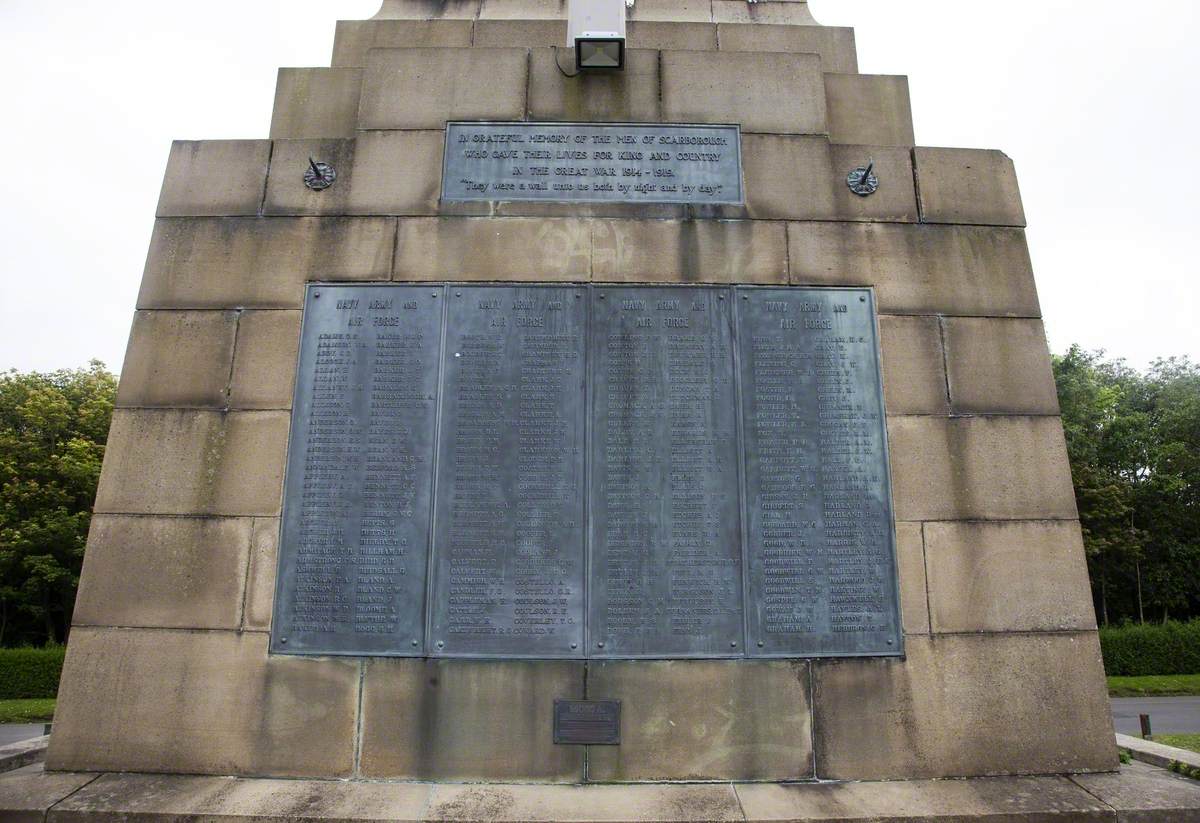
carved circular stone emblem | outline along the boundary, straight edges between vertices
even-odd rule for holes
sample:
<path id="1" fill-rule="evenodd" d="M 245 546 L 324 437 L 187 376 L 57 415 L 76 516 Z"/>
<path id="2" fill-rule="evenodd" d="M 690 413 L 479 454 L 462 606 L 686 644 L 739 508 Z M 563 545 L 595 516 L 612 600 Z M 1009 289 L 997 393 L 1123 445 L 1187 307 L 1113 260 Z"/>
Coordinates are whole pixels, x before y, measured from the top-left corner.
<path id="1" fill-rule="evenodd" d="M 873 162 L 866 167 L 857 167 L 847 175 L 847 184 L 854 193 L 862 197 L 866 197 L 876 192 L 879 186 L 879 180 L 873 172 Z"/>
<path id="2" fill-rule="evenodd" d="M 337 180 L 337 171 L 327 163 L 314 161 L 310 158 L 309 165 L 303 176 L 304 184 L 313 191 L 321 191 L 330 187 Z"/>

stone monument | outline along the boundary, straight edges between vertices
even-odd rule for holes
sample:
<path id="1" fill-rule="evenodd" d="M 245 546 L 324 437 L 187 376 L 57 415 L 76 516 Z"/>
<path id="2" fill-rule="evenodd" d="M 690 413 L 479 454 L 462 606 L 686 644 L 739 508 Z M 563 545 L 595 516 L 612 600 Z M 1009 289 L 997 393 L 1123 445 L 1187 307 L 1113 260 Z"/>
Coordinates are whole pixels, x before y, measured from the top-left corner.
<path id="1" fill-rule="evenodd" d="M 560 0 L 387 0 L 374 19 L 339 23 L 331 68 L 281 69 L 269 140 L 177 142 L 172 149 L 121 379 L 43 781 L 83 788 L 54 808 L 86 812 L 404 819 L 801 819 L 826 800 L 853 816 L 1057 812 L 1065 820 L 1109 819 L 1104 787 L 1118 766 L 1075 502 L 1013 163 L 1000 152 L 916 147 L 906 78 L 858 73 L 853 30 L 816 25 L 804 1 L 638 0 L 630 6 L 624 71 L 574 74 Z M 938 784 L 929 778 L 1022 777 Z"/>

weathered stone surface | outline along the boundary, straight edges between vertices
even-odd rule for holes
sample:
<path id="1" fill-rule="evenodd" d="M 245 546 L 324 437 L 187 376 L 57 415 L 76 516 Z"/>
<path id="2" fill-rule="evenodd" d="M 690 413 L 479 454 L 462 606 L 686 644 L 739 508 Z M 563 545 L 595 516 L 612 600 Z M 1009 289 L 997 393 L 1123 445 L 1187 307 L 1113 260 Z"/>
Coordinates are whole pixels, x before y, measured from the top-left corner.
<path id="1" fill-rule="evenodd" d="M 364 777 L 463 781 L 515 779 L 548 782 L 579 782 L 583 775 L 583 747 L 555 746 L 552 739 L 552 712 L 554 698 L 583 698 L 584 670 L 582 662 L 486 662 L 435 660 L 374 660 L 366 664 L 362 706 L 361 772 Z"/>
<path id="2" fill-rule="evenodd" d="M 123 823 L 134 818 L 174 823 L 251 820 L 257 823 L 295 823 L 299 821 L 496 821 L 503 823 L 538 821 L 679 823 L 685 821 L 809 821 L 825 823 L 900 823 L 937 820 L 1042 823 L 1191 823 L 1200 809 L 1199 784 L 1136 763 L 1112 774 L 1067 777 L 1002 777 L 944 781 L 923 780 L 830 784 L 648 785 L 622 786 L 440 785 L 354 781 L 286 780 L 139 774 L 80 775 L 46 774 L 35 768 L 0 777 L 0 795 L 14 805 L 19 785 L 38 794 L 16 802 L 30 807 L 28 818 L 0 805 L 8 820 L 43 820 L 43 809 L 55 803 L 47 818 L 52 823 Z"/>
<path id="3" fill-rule="evenodd" d="M 711 23 L 703 22 L 686 23 L 658 21 L 631 21 L 627 23 L 626 42 L 628 49 L 674 50 L 717 50 L 717 26 Z"/>
<path id="4" fill-rule="evenodd" d="M 395 280 L 506 280 L 539 281 L 556 280 L 577 281 L 590 280 L 591 230 L 587 221 L 578 219 L 490 218 L 441 217 L 400 220 L 396 251 Z"/>
<path id="5" fill-rule="evenodd" d="M 41 763 L 0 774 L 0 818 L 7 823 L 44 823 L 46 810 L 96 779 L 95 774 L 60 773 L 46 774 Z"/>
<path id="6" fill-rule="evenodd" d="M 523 786 L 519 785 L 487 786 L 442 786 L 435 787 L 425 818 L 431 821 L 464 821 L 485 820 L 500 823 L 525 823 L 529 821 L 572 821 L 576 823 L 617 823 L 621 821 L 667 823 L 717 823 L 721 821 L 739 821 L 744 820 L 732 785 Z"/>
<path id="7" fill-rule="evenodd" d="M 820 58 L 807 54 L 728 52 L 669 52 L 662 52 L 662 116 L 666 122 L 739 123 L 743 133 L 763 132 L 779 134 L 824 134 L 827 130 L 823 81 Z M 770 82 L 730 82 L 731 77 L 770 78 Z"/>
<path id="8" fill-rule="evenodd" d="M 1113 770 L 1117 759 L 1097 636 L 1091 632 L 1066 634 L 911 636 L 906 639 L 906 659 L 867 659 L 815 662 L 813 699 L 817 777 L 828 779 L 886 779 Z"/>
<path id="9" fill-rule="evenodd" d="M 967 781 L 908 780 L 895 782 L 810 785 L 739 785 L 735 787 L 746 821 L 804 821 L 814 823 L 898 823 L 902 821 L 1009 821 L 1025 823 L 1114 823 L 1111 813 L 1104 805 L 1064 777 L 1012 777 Z"/>
<path id="10" fill-rule="evenodd" d="M 436 214 L 440 195 L 441 170 L 444 146 L 444 131 L 371 132 L 360 135 L 357 141 L 355 172 L 359 179 L 347 194 L 347 208 L 350 213 L 415 215 Z"/>
<path id="11" fill-rule="evenodd" d="M 309 218 L 160 219 L 156 223 L 138 301 L 139 308 L 224 308 L 238 306 L 257 308 L 300 308 L 306 279 L 346 280 L 387 280 L 390 275 L 395 229 L 394 220 L 378 218 Z"/>
<path id="12" fill-rule="evenodd" d="M 826 138 L 816 137 L 748 134 L 743 137 L 743 160 L 747 207 L 750 216 L 761 219 L 916 222 L 917 214 L 910 153 L 900 148 L 831 146 Z M 846 176 L 851 170 L 868 162 L 868 158 L 874 158 L 876 172 L 883 182 L 875 195 L 865 198 L 855 195 L 846 184 Z"/>
<path id="13" fill-rule="evenodd" d="M 1169 746 L 1136 736 L 1116 733 L 1116 741 L 1119 748 L 1128 752 L 1137 762 L 1168 769 L 1174 764 L 1200 769 L 1200 752 Z"/>
<path id="14" fill-rule="evenodd" d="M 593 222 L 593 279 L 602 282 L 639 282 L 787 283 L 787 250 L 785 224 L 765 221 L 643 221 L 608 220 Z"/>
<path id="15" fill-rule="evenodd" d="M 175 141 L 172 145 L 167 169 L 158 204 L 157 216 L 232 216 L 257 215 L 262 204 L 264 184 L 271 155 L 271 142 L 262 140 L 232 140 L 228 141 Z"/>
<path id="16" fill-rule="evenodd" d="M 481 0 L 385 0 L 380 10 L 371 20 L 402 19 L 473 19 L 479 16 L 481 8 Z"/>
<path id="17" fill-rule="evenodd" d="M 384 784 L 360 782 L 258 779 L 242 780 L 226 777 L 164 776 L 141 774 L 107 774 L 51 811 L 50 819 L 62 823 L 125 823 L 130 820 L 152 820 L 158 823 L 195 823 L 201 821 L 272 823 L 296 823 L 300 821 L 331 821 L 335 823 L 357 823 L 361 821 L 420 821 L 434 787 L 421 784 Z"/>
<path id="18" fill-rule="evenodd" d="M 712 12 L 710 3 L 699 0 L 649 0 L 648 2 L 634 5 L 627 14 L 628 21 L 698 22 L 712 22 Z M 498 5 L 504 0 L 491 0 L 491 5 Z M 545 2 L 553 3 L 557 0 L 544 0 Z M 566 4 L 560 4 L 561 9 Z"/>
<path id="19" fill-rule="evenodd" d="M 235 311 L 139 311 L 135 314 L 116 400 L 117 407 L 162 406 L 223 408 L 226 403 L 238 316 Z"/>
<path id="20" fill-rule="evenodd" d="M 11 772 L 27 766 L 44 762 L 49 740 L 49 735 L 42 735 L 34 738 L 29 738 L 0 746 L 0 774 Z"/>
<path id="21" fill-rule="evenodd" d="M 477 15 L 478 19 L 525 19 L 532 20 L 565 18 L 567 10 L 565 2 L 561 0 L 483 0 Z"/>
<path id="22" fill-rule="evenodd" d="M 1077 513 L 1061 422 L 1053 417 L 997 417 L 945 418 L 941 417 L 890 417 L 888 428 L 895 508 L 897 520 L 1026 519 L 1076 519 Z"/>
<path id="23" fill-rule="evenodd" d="M 308 214 L 437 214 L 445 131 L 363 131 L 355 141 L 277 141 L 265 208 L 267 214 L 289 215 Z M 323 158 L 334 165 L 339 175 L 337 183 L 326 191 L 314 192 L 303 185 L 302 174 L 309 157 Z"/>
<path id="24" fill-rule="evenodd" d="M 574 73 L 574 49 L 557 49 L 539 48 L 532 50 L 530 61 L 529 107 L 530 118 L 536 120 L 591 122 L 658 122 L 661 118 L 659 94 L 659 56 L 657 51 L 627 49 L 625 71 L 612 73 Z"/>
<path id="25" fill-rule="evenodd" d="M 280 518 L 254 518 L 252 531 L 248 575 L 246 583 L 244 612 L 242 629 L 247 630 L 269 631 L 272 623 L 280 526 Z"/>
<path id="26" fill-rule="evenodd" d="M 118 410 L 114 413 L 95 506 L 96 512 L 138 514 L 274 515 L 279 512 L 289 419 L 288 412 L 232 412 L 148 410 Z"/>
<path id="27" fill-rule="evenodd" d="M 73 619 L 75 625 L 212 629 L 237 629 L 240 625 L 247 563 L 251 546 L 251 518 L 208 518 L 123 516 L 99 514 L 93 517 Z"/>
<path id="28" fill-rule="evenodd" d="M 825 82 L 830 141 L 835 143 L 857 145 L 913 146 L 915 142 L 908 78 L 901 76 L 827 73 L 824 78 Z"/>
<path id="29" fill-rule="evenodd" d="M 917 147 L 914 152 L 919 188 L 922 222 L 1010 226 L 1025 226 L 1025 217 L 1013 162 L 1003 152 L 968 149 L 926 148 Z"/>
<path id="30" fill-rule="evenodd" d="M 908 414 L 948 414 L 949 406 L 940 326 L 938 317 L 880 315 L 879 322 L 886 413 L 893 415 Z"/>
<path id="31" fill-rule="evenodd" d="M 1118 823 L 1193 823 L 1200 818 L 1200 783 L 1166 771 L 1139 763 L 1120 766 L 1120 773 L 1083 775 L 1074 776 L 1070 779 L 1116 811 Z"/>
<path id="32" fill-rule="evenodd" d="M 721 50 L 728 51 L 811 53 L 820 55 L 823 72 L 842 72 L 852 74 L 858 71 L 854 30 L 850 28 L 774 24 L 758 22 L 721 22 L 718 27 L 718 37 Z M 749 19 L 754 17 L 758 4 L 749 5 L 741 4 Z M 736 4 L 730 3 L 727 8 L 733 8 Z"/>
<path id="33" fill-rule="evenodd" d="M 333 67 L 366 67 L 367 50 L 375 48 L 424 47 L 451 47 L 466 48 L 471 46 L 474 24 L 471 19 L 437 19 L 433 20 L 386 20 L 338 21 L 335 34 L 332 63 Z"/>
<path id="34" fill-rule="evenodd" d="M 359 669 L 357 661 L 267 656 L 267 634 L 99 629 L 79 627 L 72 632 L 46 767 L 94 771 L 114 770 L 279 776 L 349 776 L 353 769 Z"/>
<path id="35" fill-rule="evenodd" d="M 297 364 L 301 318 L 300 311 L 256 311 L 243 311 L 238 322 L 236 351 L 234 357 L 229 402 L 233 409 L 291 409 L 294 385 Z"/>
<path id="36" fill-rule="evenodd" d="M 362 70 L 357 68 L 281 68 L 279 72 L 270 135 L 273 139 L 284 138 L 294 139 L 352 137 L 355 133 L 363 75 Z"/>
<path id="37" fill-rule="evenodd" d="M 303 140 L 276 140 L 263 210 L 265 215 L 342 215 L 347 212 L 349 199 L 354 187 L 357 149 L 358 144 L 356 139 L 327 138 Z M 337 180 L 331 187 L 317 191 L 309 189 L 304 183 L 304 173 L 309 167 L 309 158 L 331 165 L 337 174 Z"/>
<path id="38" fill-rule="evenodd" d="M 1049 350 L 1043 322 L 1034 319 L 970 318 L 947 318 L 944 322 L 952 409 L 957 413 L 998 413 L 1059 414 L 1059 406 Z"/>
<path id="39" fill-rule="evenodd" d="M 807 662 L 753 661 L 613 661 L 591 663 L 588 674 L 588 698 L 622 700 L 621 741 L 620 747 L 588 747 L 588 777 L 593 781 L 707 780 L 798 780 L 812 775 L 809 669 Z"/>
<path id="40" fill-rule="evenodd" d="M 929 594 L 934 632 L 1003 632 L 1095 629 L 1096 622 L 1079 524 L 1071 521 L 925 523 L 925 534 L 929 571 Z"/>
<path id="41" fill-rule="evenodd" d="M 520 48 L 557 46 L 561 49 L 567 42 L 567 23 L 565 19 L 549 20 L 529 20 L 481 19 L 474 23 L 474 47 L 507 47 Z M 567 71 L 574 71 L 573 64 Z"/>
<path id="42" fill-rule="evenodd" d="M 525 112 L 528 54 L 526 49 L 482 48 L 429 48 L 374 49 L 368 53 L 358 127 L 365 129 L 443 129 L 447 120 L 521 120 Z"/>
<path id="43" fill-rule="evenodd" d="M 906 635 L 930 633 L 930 621 L 927 592 L 925 549 L 921 523 L 896 522 L 897 562 L 899 575 L 903 630 Z"/>
<path id="44" fill-rule="evenodd" d="M 881 312 L 900 313 L 1038 317 L 1040 308 L 1023 230 L 1004 228 L 811 222 L 789 224 L 789 256 L 793 285 L 874 285 Z"/>
<path id="45" fill-rule="evenodd" d="M 801 26 L 818 26 L 805 2 L 761 0 L 751 5 L 737 0 L 712 0 L 712 20 L 717 23 L 754 23 L 759 25 L 782 24 Z"/>

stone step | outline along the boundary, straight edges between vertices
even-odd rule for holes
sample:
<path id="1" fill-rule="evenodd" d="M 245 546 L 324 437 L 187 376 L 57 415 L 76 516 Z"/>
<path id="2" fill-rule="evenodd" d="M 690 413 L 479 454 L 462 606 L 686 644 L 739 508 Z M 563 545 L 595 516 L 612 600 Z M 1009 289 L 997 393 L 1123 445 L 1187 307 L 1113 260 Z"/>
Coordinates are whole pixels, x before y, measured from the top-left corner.
<path id="1" fill-rule="evenodd" d="M 0 777 L 0 820 L 97 821 L 140 819 L 181 823 L 193 820 L 268 823 L 293 821 L 601 821 L 605 823 L 673 821 L 820 821 L 824 823 L 1051 820 L 1062 823 L 1136 820 L 1140 823 L 1170 823 L 1200 820 L 1200 784 L 1140 763 L 1125 767 L 1119 773 L 1070 776 L 981 778 L 954 780 L 801 784 L 647 784 L 627 786 L 463 785 L 345 781 L 305 781 L 157 775 L 45 773 L 39 763 Z"/>

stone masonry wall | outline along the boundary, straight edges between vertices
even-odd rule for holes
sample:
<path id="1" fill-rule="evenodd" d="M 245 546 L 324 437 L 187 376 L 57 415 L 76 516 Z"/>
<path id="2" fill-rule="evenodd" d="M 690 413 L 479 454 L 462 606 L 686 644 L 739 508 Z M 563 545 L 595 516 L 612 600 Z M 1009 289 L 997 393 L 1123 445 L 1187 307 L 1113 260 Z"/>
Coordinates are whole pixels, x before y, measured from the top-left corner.
<path id="1" fill-rule="evenodd" d="M 179 142 L 172 149 L 125 363 L 85 563 L 48 763 L 52 769 L 447 780 L 620 781 L 713 779 L 758 780 L 901 778 L 1112 770 L 1117 764 L 1077 515 L 1014 169 L 999 152 L 915 147 L 906 78 L 858 75 L 852 30 L 815 26 L 804 2 L 638 0 L 630 16 L 628 69 L 620 75 L 565 77 L 565 24 L 559 0 L 388 0 L 376 20 L 339 23 L 332 69 L 281 69 L 270 140 Z M 267 655 L 282 488 L 304 283 L 424 280 L 717 283 L 872 286 L 878 298 L 907 658 L 817 661 L 505 662 L 295 658 Z M 438 197 L 446 119 L 741 123 L 746 206 L 719 207 L 540 204 L 440 204 Z M 623 698 L 623 744 L 615 748 L 555 747 L 549 730 L 554 697 Z M 340 179 L 328 192 L 312 193 L 300 181 L 309 156 L 334 164 Z M 875 161 L 881 191 L 865 200 L 848 191 L 844 176 L 870 158 Z"/>

